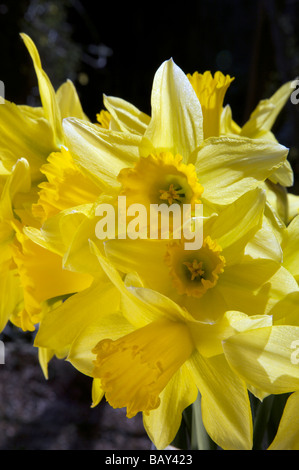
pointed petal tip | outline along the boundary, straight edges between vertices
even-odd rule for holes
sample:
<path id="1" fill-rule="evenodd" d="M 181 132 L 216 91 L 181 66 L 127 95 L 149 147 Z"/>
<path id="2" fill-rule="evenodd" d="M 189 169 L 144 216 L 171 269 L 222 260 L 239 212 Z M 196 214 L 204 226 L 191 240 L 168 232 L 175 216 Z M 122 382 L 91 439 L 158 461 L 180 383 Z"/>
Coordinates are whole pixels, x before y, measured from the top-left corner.
<path id="1" fill-rule="evenodd" d="M 29 37 L 26 33 L 22 32 L 18 34 L 20 35 L 20 36 L 24 41 L 26 38 L 30 38 Z"/>

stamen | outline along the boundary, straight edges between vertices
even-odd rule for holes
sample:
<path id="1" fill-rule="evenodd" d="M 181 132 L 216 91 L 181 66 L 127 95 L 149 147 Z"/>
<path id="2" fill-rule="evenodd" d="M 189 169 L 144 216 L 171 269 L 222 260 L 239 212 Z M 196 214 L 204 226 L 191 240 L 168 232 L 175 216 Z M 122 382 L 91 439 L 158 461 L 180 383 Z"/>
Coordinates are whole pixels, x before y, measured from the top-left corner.
<path id="1" fill-rule="evenodd" d="M 207 236 L 203 241 L 202 247 L 194 253 L 194 258 L 187 257 L 186 252 L 184 249 L 183 242 L 171 242 L 168 247 L 165 257 L 165 262 L 169 267 L 169 273 L 175 287 L 179 294 L 184 294 L 195 297 L 202 297 L 208 289 L 213 288 L 217 283 L 219 276 L 223 272 L 226 263 L 224 257 L 220 254 L 222 249 L 216 241 Z"/>
<path id="2" fill-rule="evenodd" d="M 182 264 L 186 265 L 191 274 L 191 282 L 199 276 L 202 277 L 204 273 L 204 271 L 202 268 L 203 264 L 202 262 L 198 262 L 195 258 L 192 263 L 190 262 L 185 262 Z"/>
<path id="3" fill-rule="evenodd" d="M 191 163 L 187 165 L 182 162 L 183 157 L 179 155 L 173 155 L 169 152 L 163 152 L 159 154 L 151 154 L 146 157 L 142 157 L 138 160 L 133 168 L 125 168 L 121 170 L 118 176 L 118 180 L 121 184 L 121 195 L 126 195 L 128 204 L 135 203 L 141 203 L 145 205 L 152 204 L 159 204 L 162 200 L 167 201 L 170 206 L 172 203 L 189 204 L 200 204 L 200 198 L 204 189 L 198 181 L 195 166 Z"/>
<path id="4" fill-rule="evenodd" d="M 184 191 L 182 188 L 178 189 L 176 189 L 174 188 L 174 184 L 170 184 L 169 189 L 167 190 L 159 190 L 160 194 L 160 199 L 165 200 L 167 200 L 169 205 L 173 204 L 173 201 L 177 201 L 181 202 L 181 198 L 185 197 L 184 196 Z"/>

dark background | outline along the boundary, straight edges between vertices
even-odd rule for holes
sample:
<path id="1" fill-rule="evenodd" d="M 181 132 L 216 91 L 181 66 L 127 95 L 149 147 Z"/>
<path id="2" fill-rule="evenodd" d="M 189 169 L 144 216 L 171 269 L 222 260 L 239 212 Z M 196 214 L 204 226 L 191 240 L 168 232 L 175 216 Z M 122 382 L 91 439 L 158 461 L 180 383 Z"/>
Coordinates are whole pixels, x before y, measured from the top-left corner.
<path id="1" fill-rule="evenodd" d="M 31 59 L 19 35 L 22 31 L 31 36 L 38 48 L 44 68 L 56 90 L 68 77 L 74 82 L 86 114 L 94 121 L 102 106 L 102 93 L 121 97 L 131 102 L 145 112 L 150 113 L 150 95 L 154 74 L 163 61 L 171 57 L 187 73 L 220 70 L 235 77 L 224 102 L 231 105 L 234 119 L 242 126 L 260 99 L 270 97 L 282 84 L 299 76 L 299 0 L 221 0 L 128 2 L 64 0 L 0 0 L 0 78 L 5 84 L 5 98 L 18 104 L 39 105 L 37 82 Z M 0 449 L 149 449 L 150 443 L 144 432 L 140 416 L 128 421 L 122 410 L 113 410 L 103 403 L 95 409 L 90 409 L 90 379 L 78 373 L 68 364 L 55 360 L 50 365 L 50 379 L 46 381 L 41 372 L 36 354 L 31 345 L 33 336 L 20 334 L 10 325 L 2 338 L 5 344 L 6 364 L 0 366 Z M 280 142 L 290 148 L 289 159 L 295 172 L 296 182 L 291 191 L 299 194 L 299 109 L 289 101 L 277 121 L 273 130 Z"/>

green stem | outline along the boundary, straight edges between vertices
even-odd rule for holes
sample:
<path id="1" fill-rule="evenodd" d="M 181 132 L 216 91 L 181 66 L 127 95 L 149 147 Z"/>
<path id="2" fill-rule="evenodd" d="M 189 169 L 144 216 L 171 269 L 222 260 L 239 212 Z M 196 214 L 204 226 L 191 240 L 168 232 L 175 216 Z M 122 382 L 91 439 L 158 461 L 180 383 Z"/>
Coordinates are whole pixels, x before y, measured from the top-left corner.
<path id="1" fill-rule="evenodd" d="M 274 398 L 275 397 L 272 395 L 266 398 L 258 405 L 254 422 L 253 435 L 253 450 L 263 450 L 263 442 L 265 434 L 268 424 L 273 404 Z"/>
<path id="2" fill-rule="evenodd" d="M 181 450 L 187 450 L 188 448 L 188 431 L 187 426 L 184 419 L 183 419 L 181 423 L 181 425 L 178 431 L 176 436 L 171 444 L 173 446 Z"/>
<path id="3" fill-rule="evenodd" d="M 215 449 L 215 445 L 207 433 L 203 424 L 202 418 L 201 405 L 201 397 L 199 393 L 197 399 L 192 406 L 192 420 L 191 443 L 191 450 L 211 450 Z"/>

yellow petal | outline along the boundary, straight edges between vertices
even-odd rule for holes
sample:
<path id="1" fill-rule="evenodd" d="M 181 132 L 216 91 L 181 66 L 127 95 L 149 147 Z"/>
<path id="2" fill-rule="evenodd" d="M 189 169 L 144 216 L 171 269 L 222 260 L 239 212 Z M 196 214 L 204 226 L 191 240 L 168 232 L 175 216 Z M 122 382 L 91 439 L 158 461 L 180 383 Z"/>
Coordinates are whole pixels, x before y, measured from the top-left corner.
<path id="1" fill-rule="evenodd" d="M 148 288 L 162 292 L 170 297 L 173 290 L 172 282 L 169 275 L 169 269 L 164 260 L 167 248 L 167 241 L 153 240 L 134 240 L 128 239 L 122 240 L 118 239 L 116 240 L 108 240 L 105 244 L 105 252 L 110 261 L 119 269 L 123 272 L 127 273 L 136 271 L 144 282 Z"/>
<path id="2" fill-rule="evenodd" d="M 58 150 L 57 144 L 54 140 L 53 133 L 48 121 L 43 117 L 33 117 L 28 115 L 22 108 L 12 103 L 6 101 L 0 107 L 0 125 L 1 129 L 0 140 L 0 152 L 2 163 L 6 170 L 10 171 L 18 159 L 25 158 L 29 163 L 33 182 L 40 182 L 42 178 L 40 171 L 40 166 L 45 163 L 48 156 L 51 151 Z"/>
<path id="3" fill-rule="evenodd" d="M 4 219 L 12 220 L 14 219 L 13 208 L 14 198 L 20 193 L 28 193 L 31 187 L 30 168 L 27 160 L 23 158 L 18 160 L 12 169 L 12 172 L 6 181 L 2 193 L 0 203 L 0 217 Z"/>
<path id="4" fill-rule="evenodd" d="M 225 450 L 250 450 L 252 447 L 252 422 L 251 413 L 248 395 L 245 384 L 231 369 L 225 359 L 223 354 L 208 359 L 201 356 L 197 353 L 192 355 L 187 364 L 202 397 L 202 419 L 206 430 L 215 443 Z"/>
<path id="5" fill-rule="evenodd" d="M 45 378 L 47 379 L 49 378 L 48 373 L 48 365 L 49 361 L 53 358 L 54 354 L 54 351 L 44 348 L 38 348 L 38 354 L 39 362 Z"/>
<path id="6" fill-rule="evenodd" d="M 299 391 L 291 395 L 288 399 L 286 403 L 280 423 L 278 429 L 277 433 L 273 441 L 267 450 L 299 450 L 299 417 L 298 413 L 299 401 Z"/>
<path id="7" fill-rule="evenodd" d="M 290 271 L 299 283 L 299 215 L 297 215 L 291 222 L 288 227 L 281 245 L 283 252 L 283 263 L 284 267 Z"/>
<path id="8" fill-rule="evenodd" d="M 237 134 L 237 135 L 241 133 L 241 128 L 232 118 L 232 111 L 230 105 L 226 105 L 223 109 L 221 114 L 220 123 L 220 135 L 227 135 L 231 134 L 233 135 Z"/>
<path id="9" fill-rule="evenodd" d="M 22 306 L 23 298 L 23 292 L 18 275 L 17 270 L 11 270 L 7 262 L 1 265 L 0 278 L 0 332 L 2 332 L 10 318 L 15 315 L 19 312 Z"/>
<path id="10" fill-rule="evenodd" d="M 188 317 L 188 313 L 183 310 L 172 300 L 166 296 L 154 290 L 140 287 L 140 283 L 135 284 L 136 276 L 128 276 L 124 281 L 109 258 L 105 258 L 94 243 L 91 243 L 91 248 L 97 257 L 104 271 L 122 295 L 122 311 L 129 321 L 137 327 L 143 327 L 146 323 L 157 321 L 161 318 L 166 318 L 172 321 L 180 321 L 184 320 Z M 133 283 L 129 281 L 133 279 Z"/>
<path id="11" fill-rule="evenodd" d="M 291 326 L 275 326 L 251 330 L 234 335 L 224 341 L 223 346 L 226 357 L 232 367 L 246 382 L 271 394 L 288 393 L 294 391 L 299 390 L 299 372 L 296 347 L 298 348 L 299 340 L 299 327 Z"/>
<path id="12" fill-rule="evenodd" d="M 240 135 L 258 139 L 270 140 L 275 141 L 274 135 L 270 132 L 280 112 L 285 105 L 294 89 L 292 86 L 292 82 L 288 82 L 283 85 L 273 94 L 271 98 L 260 101 L 256 108 L 252 113 L 249 119 L 242 128 Z M 294 177 L 292 169 L 289 163 L 287 161 L 268 178 L 275 183 L 279 183 L 284 186 L 292 186 Z"/>
<path id="13" fill-rule="evenodd" d="M 103 191 L 109 191 L 119 189 L 120 185 L 116 179 L 121 169 L 125 167 L 131 167 L 139 156 L 139 146 L 141 143 L 141 137 L 133 134 L 115 132 L 104 129 L 97 125 L 88 123 L 74 118 L 66 118 L 63 123 L 67 146 L 71 153 L 76 164 L 83 168 Z"/>
<path id="14" fill-rule="evenodd" d="M 72 81 L 68 79 L 68 80 L 59 87 L 56 93 L 56 97 L 60 111 L 61 119 L 69 117 L 73 117 L 85 120 L 89 120 L 84 112 L 78 95 L 75 87 Z"/>
<path id="15" fill-rule="evenodd" d="M 285 187 L 289 187 L 293 186 L 294 182 L 294 175 L 293 170 L 289 161 L 285 161 L 279 168 L 275 170 L 271 176 L 270 175 L 269 180 L 273 182 L 275 184 L 279 184 Z"/>
<path id="16" fill-rule="evenodd" d="M 291 292 L 284 297 L 278 302 L 272 308 L 269 313 L 273 319 L 273 324 L 278 325 L 290 325 L 299 326 L 299 290 Z"/>
<path id="17" fill-rule="evenodd" d="M 228 266 L 225 270 L 218 282 L 217 286 L 230 310 L 237 310 L 249 314 L 259 315 L 266 313 L 280 300 L 291 292 L 298 291 L 297 283 L 291 274 L 277 263 L 272 260 L 264 259 L 252 259 L 246 256 L 242 262 L 233 266 Z"/>
<path id="18" fill-rule="evenodd" d="M 110 113 L 107 111 L 103 109 L 96 115 L 97 123 L 103 128 L 112 130 L 112 118 Z M 118 129 L 113 129 L 114 130 L 120 130 Z"/>
<path id="19" fill-rule="evenodd" d="M 272 228 L 265 217 L 263 217 L 262 227 L 259 229 L 246 246 L 245 253 L 256 259 L 259 258 L 264 258 L 271 259 L 280 263 L 281 263 L 283 259 L 283 255 L 281 247 L 279 241 L 278 241 Z"/>
<path id="20" fill-rule="evenodd" d="M 225 204 L 233 201 L 247 191 L 256 187 L 259 182 L 263 181 L 271 175 L 275 169 L 282 165 L 286 159 L 288 151 L 285 147 L 275 143 L 258 140 L 254 140 L 243 137 L 220 137 L 207 139 L 204 143 L 193 155 L 198 176 L 200 182 L 204 188 L 204 194 L 202 199 L 219 204 Z"/>
<path id="21" fill-rule="evenodd" d="M 150 117 L 146 114 L 142 112 L 132 104 L 122 99 L 116 97 L 106 96 L 104 94 L 104 104 L 110 114 L 117 123 L 121 131 L 125 131 L 142 135 L 144 134 L 150 121 Z"/>
<path id="22" fill-rule="evenodd" d="M 95 233 L 96 220 L 92 217 L 86 216 L 78 227 L 73 233 L 73 237 L 70 241 L 64 256 L 64 264 L 68 270 L 69 269 L 79 272 L 91 273 L 96 278 L 106 277 L 106 276 L 94 253 L 90 249 L 90 242 L 95 243 L 101 250 L 102 242 L 96 238 Z"/>
<path id="23" fill-rule="evenodd" d="M 203 140 L 203 126 L 201 106 L 195 93 L 188 79 L 181 69 L 171 59 L 163 63 L 157 71 L 154 78 L 151 100 L 152 110 L 152 119 L 146 131 L 145 136 L 150 140 L 157 151 L 169 151 L 173 153 L 182 155 L 185 163 L 187 163 L 190 153 L 201 144 Z"/>
<path id="24" fill-rule="evenodd" d="M 153 410 L 147 415 L 143 415 L 143 421 L 145 429 L 151 440 L 157 449 L 165 449 L 174 439 L 181 423 L 182 413 L 185 409 L 195 401 L 198 393 L 197 387 L 194 385 L 192 374 L 184 364 L 174 375 L 160 395 L 160 405 L 157 409 Z"/>
<path id="25" fill-rule="evenodd" d="M 157 321 L 162 318 L 172 321 L 192 321 L 193 319 L 186 310 L 169 298 L 156 291 L 142 287 L 134 287 L 129 285 L 127 280 L 125 284 L 128 292 L 124 291 L 124 295 L 122 297 L 122 310 L 124 315 L 129 319 L 131 323 L 138 327 L 142 326 L 150 321 Z"/>
<path id="26" fill-rule="evenodd" d="M 90 211 L 90 205 L 84 205 L 77 207 L 73 207 L 69 209 L 62 211 L 46 220 L 41 227 L 37 228 L 29 226 L 23 229 L 24 234 L 35 243 L 50 251 L 63 257 L 67 251 L 72 241 L 72 239 L 77 230 L 88 215 Z M 66 267 L 64 260 L 62 264 Z"/>
<path id="27" fill-rule="evenodd" d="M 39 54 L 35 45 L 29 36 L 23 33 L 22 32 L 21 36 L 29 52 L 32 59 L 35 70 L 37 76 L 41 100 L 44 109 L 45 117 L 49 122 L 54 134 L 54 140 L 58 146 L 63 144 L 63 134 L 61 122 L 61 116 L 56 97 L 54 89 L 46 73 L 42 68 L 42 66 Z"/>
<path id="28" fill-rule="evenodd" d="M 288 82 L 283 85 L 273 94 L 271 98 L 260 101 L 247 122 L 242 128 L 241 135 L 247 136 L 253 138 L 264 138 L 265 132 L 270 131 L 283 107 L 285 105 L 294 89 L 292 86 L 292 82 Z"/>
<path id="29" fill-rule="evenodd" d="M 97 356 L 92 351 L 99 341 L 109 338 L 115 340 L 124 335 L 131 333 L 134 328 L 122 314 L 117 311 L 118 306 L 116 305 L 114 300 L 109 307 L 107 304 L 99 316 L 94 316 L 92 311 L 85 320 L 82 316 L 81 323 L 81 330 L 72 343 L 67 356 L 67 360 L 78 370 L 85 375 L 92 376 L 94 367 L 94 362 Z M 106 295 L 104 299 L 108 299 Z"/>
<path id="30" fill-rule="evenodd" d="M 47 348 L 60 351 L 70 347 L 75 338 L 90 324 L 99 320 L 107 314 L 117 311 L 119 306 L 119 296 L 117 291 L 111 283 L 94 282 L 90 287 L 68 298 L 62 305 L 45 315 L 41 323 L 35 339 L 35 346 Z"/>
<path id="31" fill-rule="evenodd" d="M 103 242 L 96 237 L 96 230 L 97 218 L 95 212 L 98 204 L 114 204 L 114 198 L 104 194 L 99 197 L 96 203 L 90 206 L 80 206 L 77 208 L 78 214 L 67 211 L 65 221 L 62 220 L 61 227 L 61 235 L 63 239 L 65 248 L 64 255 L 64 266 L 68 269 L 79 272 L 89 273 L 98 278 L 102 277 L 106 277 L 95 255 L 90 249 L 90 242 L 94 243 L 100 250 L 103 250 Z M 55 224 L 51 228 L 50 220 L 43 224 L 49 227 L 49 234 L 55 233 Z M 79 216 L 82 210 L 83 217 Z M 67 236 L 63 237 L 66 230 Z M 86 212 L 83 208 L 86 207 Z"/>
<path id="32" fill-rule="evenodd" d="M 265 315 L 247 315 L 241 312 L 233 311 L 228 311 L 213 324 L 197 322 L 190 322 L 190 329 L 193 339 L 195 345 L 200 354 L 206 357 L 212 357 L 223 353 L 222 341 L 228 338 L 237 332 L 245 331 L 250 329 L 257 328 L 264 326 L 272 326 L 272 320 L 271 316 Z"/>
<path id="33" fill-rule="evenodd" d="M 291 194 L 293 193 L 288 193 L 287 197 L 288 197 L 289 216 L 289 222 L 297 215 L 299 214 L 299 195 Z"/>
<path id="34" fill-rule="evenodd" d="M 225 257 L 227 265 L 232 264 L 243 255 L 245 247 L 262 225 L 264 207 L 266 199 L 263 191 L 259 189 L 249 191 L 239 198 L 232 204 L 225 207 L 215 219 L 211 222 L 209 232 L 212 238 L 217 240 L 223 251 L 223 256 Z"/>
<path id="35" fill-rule="evenodd" d="M 104 391 L 102 390 L 101 383 L 100 379 L 93 379 L 92 386 L 92 407 L 94 407 L 98 405 L 104 396 Z"/>

